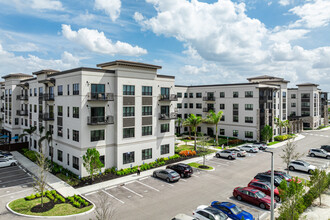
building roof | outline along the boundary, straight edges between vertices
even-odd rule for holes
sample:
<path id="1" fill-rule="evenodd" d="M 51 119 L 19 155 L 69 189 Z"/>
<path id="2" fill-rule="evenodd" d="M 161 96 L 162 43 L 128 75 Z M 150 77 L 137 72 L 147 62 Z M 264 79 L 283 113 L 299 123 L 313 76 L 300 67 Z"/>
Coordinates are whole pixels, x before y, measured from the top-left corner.
<path id="1" fill-rule="evenodd" d="M 149 64 L 137 62 L 122 60 L 118 60 L 110 62 L 109 62 L 98 64 L 97 63 L 97 67 L 101 67 L 101 68 L 105 67 L 118 65 L 123 66 L 140 67 L 152 69 L 161 69 L 162 67 L 160 66 Z"/>
<path id="2" fill-rule="evenodd" d="M 281 81 L 285 79 L 283 78 L 281 78 L 268 75 L 262 75 L 260 76 L 259 76 L 247 78 L 247 80 L 262 79 L 276 79 Z"/>
<path id="3" fill-rule="evenodd" d="M 157 74 L 157 77 L 162 78 L 168 78 L 175 79 L 175 76 L 165 75 Z"/>
<path id="4" fill-rule="evenodd" d="M 61 72 L 57 70 L 47 69 L 43 69 L 45 70 L 41 70 L 39 71 L 33 72 L 34 75 L 38 75 L 44 73 L 50 73 Z"/>
<path id="5" fill-rule="evenodd" d="M 21 73 L 12 73 L 14 74 L 9 74 L 2 77 L 4 79 L 12 77 L 32 77 L 32 75 Z"/>
<path id="6" fill-rule="evenodd" d="M 318 84 L 310 83 L 303 83 L 301 84 L 297 84 L 297 86 L 320 86 Z"/>
<path id="7" fill-rule="evenodd" d="M 95 68 L 83 67 L 78 67 L 80 68 L 76 68 L 72 69 L 59 72 L 53 73 L 47 76 L 51 77 L 64 74 L 80 71 L 92 71 L 96 72 L 111 73 L 115 73 L 115 71 L 113 70 L 108 70 Z"/>
<path id="8" fill-rule="evenodd" d="M 177 87 L 186 87 L 190 88 L 199 87 L 209 87 L 224 86 L 232 86 L 247 85 L 252 85 L 261 84 L 258 82 L 255 82 L 251 83 L 242 83 L 226 84 L 216 84 L 200 85 L 193 85 L 189 86 L 179 85 L 174 85 Z"/>

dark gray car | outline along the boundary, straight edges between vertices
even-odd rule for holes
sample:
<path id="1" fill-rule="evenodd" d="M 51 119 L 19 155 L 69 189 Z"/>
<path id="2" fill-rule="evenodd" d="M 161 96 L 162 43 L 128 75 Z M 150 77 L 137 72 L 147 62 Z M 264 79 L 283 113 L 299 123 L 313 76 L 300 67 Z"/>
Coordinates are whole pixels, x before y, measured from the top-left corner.
<path id="1" fill-rule="evenodd" d="M 171 182 L 178 181 L 180 179 L 180 175 L 176 172 L 174 170 L 168 169 L 164 169 L 160 170 L 157 170 L 153 172 L 153 177 L 162 179 L 168 181 L 166 182 Z"/>

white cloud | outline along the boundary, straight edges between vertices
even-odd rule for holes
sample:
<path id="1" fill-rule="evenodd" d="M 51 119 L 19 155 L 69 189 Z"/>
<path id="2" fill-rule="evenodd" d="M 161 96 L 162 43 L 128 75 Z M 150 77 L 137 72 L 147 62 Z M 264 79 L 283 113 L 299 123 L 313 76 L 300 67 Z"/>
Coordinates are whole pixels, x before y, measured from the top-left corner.
<path id="1" fill-rule="evenodd" d="M 34 43 L 27 42 L 29 43 L 20 43 L 8 45 L 7 47 L 9 51 L 22 52 L 28 52 L 35 51 L 39 51 L 38 45 L 37 47 Z"/>
<path id="2" fill-rule="evenodd" d="M 105 12 L 106 14 L 110 16 L 110 17 L 113 22 L 119 17 L 121 9 L 121 0 L 95 0 L 95 4 L 94 5 L 95 9 L 100 10 L 106 11 Z"/>
<path id="3" fill-rule="evenodd" d="M 307 3 L 301 6 L 298 6 L 291 9 L 289 11 L 301 18 L 295 22 L 290 26 L 293 27 L 300 27 L 315 28 L 319 27 L 326 26 L 329 24 L 330 20 L 330 1 L 328 0 L 310 0 L 312 1 L 307 1 Z"/>
<path id="4" fill-rule="evenodd" d="M 290 0 L 279 0 L 279 4 L 283 6 L 287 6 L 287 5 L 291 4 Z"/>
<path id="5" fill-rule="evenodd" d="M 275 31 L 270 35 L 269 39 L 274 41 L 276 42 L 280 42 L 287 43 L 291 41 L 304 38 L 310 31 L 305 29 L 286 29 L 282 30 L 279 28 L 281 30 L 276 31 Z"/>
<path id="6" fill-rule="evenodd" d="M 5 0 L 0 0 L 1 3 L 12 5 L 13 3 L 17 9 L 23 10 L 27 8 L 30 8 L 38 10 L 62 10 L 64 9 L 62 4 L 61 1 L 55 0 L 15 0 L 11 1 Z"/>
<path id="7" fill-rule="evenodd" d="M 131 56 L 138 56 L 146 54 L 147 50 L 144 49 L 137 46 L 133 46 L 129 44 L 124 42 L 118 41 L 114 43 L 104 35 L 104 33 L 96 30 L 84 28 L 80 29 L 77 31 L 73 31 L 70 25 L 62 24 L 62 30 L 63 36 L 69 40 L 74 42 L 84 47 L 89 50 L 97 53 L 114 55 L 117 54 Z"/>

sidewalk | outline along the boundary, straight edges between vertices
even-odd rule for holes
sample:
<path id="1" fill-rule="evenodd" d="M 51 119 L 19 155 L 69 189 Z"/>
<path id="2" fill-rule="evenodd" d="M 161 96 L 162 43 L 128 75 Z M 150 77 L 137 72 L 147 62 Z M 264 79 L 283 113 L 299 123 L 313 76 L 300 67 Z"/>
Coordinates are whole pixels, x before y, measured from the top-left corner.
<path id="1" fill-rule="evenodd" d="M 47 184 L 52 188 L 59 192 L 59 193 L 65 197 L 72 196 L 75 194 L 79 195 L 79 192 L 68 184 L 60 179 L 54 175 L 50 173 L 48 173 L 47 178 Z M 34 163 L 24 156 L 18 152 L 16 151 L 12 151 L 14 152 L 11 152 L 17 161 L 25 168 L 31 173 L 37 177 L 39 177 L 39 171 L 38 173 L 39 166 Z"/>
<path id="2" fill-rule="evenodd" d="M 287 140 L 285 141 L 283 141 L 279 143 L 269 146 L 266 147 L 271 149 L 274 148 L 276 148 L 281 147 L 285 145 L 287 145 L 285 144 L 289 141 Z M 297 137 L 294 138 L 294 142 L 302 139 L 306 137 L 305 136 L 300 134 L 297 134 Z"/>

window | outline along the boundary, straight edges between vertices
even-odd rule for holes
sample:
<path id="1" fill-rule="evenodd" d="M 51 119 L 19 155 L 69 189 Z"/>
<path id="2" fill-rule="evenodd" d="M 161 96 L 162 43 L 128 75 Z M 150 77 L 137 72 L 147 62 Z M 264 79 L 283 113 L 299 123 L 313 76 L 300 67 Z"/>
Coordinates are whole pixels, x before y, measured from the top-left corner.
<path id="1" fill-rule="evenodd" d="M 221 110 L 225 109 L 225 104 L 220 104 L 220 108 Z"/>
<path id="2" fill-rule="evenodd" d="M 67 138 L 70 139 L 70 133 L 68 128 L 67 131 Z"/>
<path id="3" fill-rule="evenodd" d="M 182 98 L 182 93 L 180 92 L 178 92 L 177 95 L 178 98 Z"/>
<path id="4" fill-rule="evenodd" d="M 310 94 L 308 93 L 303 93 L 302 95 L 301 93 L 301 98 L 310 98 Z"/>
<path id="5" fill-rule="evenodd" d="M 79 131 L 75 130 L 71 130 L 73 131 L 73 141 L 79 142 Z"/>
<path id="6" fill-rule="evenodd" d="M 68 83 L 67 88 L 67 95 L 70 95 L 70 85 Z"/>
<path id="7" fill-rule="evenodd" d="M 99 159 L 102 164 L 101 168 L 102 167 L 105 167 L 105 155 L 101 155 L 100 157 L 99 155 Z"/>
<path id="8" fill-rule="evenodd" d="M 133 85 L 123 85 L 123 95 L 135 95 L 135 86 Z"/>
<path id="9" fill-rule="evenodd" d="M 245 123 L 253 123 L 253 117 L 245 117 Z"/>
<path id="10" fill-rule="evenodd" d="M 134 116 L 135 112 L 135 111 L 134 107 L 123 107 L 123 117 L 129 117 Z"/>
<path id="11" fill-rule="evenodd" d="M 134 163 L 134 151 L 132 152 L 123 153 L 123 164 L 132 163 Z"/>
<path id="12" fill-rule="evenodd" d="M 253 110 L 253 104 L 245 104 L 245 110 L 250 110 L 248 111 Z"/>
<path id="13" fill-rule="evenodd" d="M 196 107 L 197 109 L 201 109 L 202 108 L 202 104 L 200 103 L 196 103 Z"/>
<path id="14" fill-rule="evenodd" d="M 186 93 L 184 93 L 184 98 L 188 98 L 188 94 Z"/>
<path id="15" fill-rule="evenodd" d="M 62 162 L 63 160 L 63 152 L 61 150 L 57 150 L 57 160 Z"/>
<path id="16" fill-rule="evenodd" d="M 67 110 L 67 117 L 70 117 L 70 107 L 68 105 Z"/>
<path id="17" fill-rule="evenodd" d="M 142 160 L 151 159 L 152 157 L 152 148 L 148 148 L 150 149 L 143 149 L 142 152 Z"/>
<path id="18" fill-rule="evenodd" d="M 43 94 L 43 87 L 39 87 L 39 96 L 42 96 Z"/>
<path id="19" fill-rule="evenodd" d="M 191 108 L 193 108 L 193 103 L 189 103 L 189 108 L 193 109 Z"/>
<path id="20" fill-rule="evenodd" d="M 67 165 L 70 165 L 70 158 L 69 160 L 70 156 L 69 153 L 68 155 L 67 153 Z"/>
<path id="21" fill-rule="evenodd" d="M 142 109 L 142 115 L 144 116 L 148 115 L 152 115 L 152 106 L 143 106 Z"/>
<path id="22" fill-rule="evenodd" d="M 182 103 L 177 103 L 177 108 L 180 109 L 182 108 Z"/>
<path id="23" fill-rule="evenodd" d="M 225 129 L 220 129 L 220 135 L 225 135 Z"/>
<path id="24" fill-rule="evenodd" d="M 30 87 L 29 91 L 31 97 L 32 95 L 32 89 Z"/>
<path id="25" fill-rule="evenodd" d="M 222 115 L 221 119 L 219 120 L 221 121 L 225 121 L 225 115 Z"/>
<path id="26" fill-rule="evenodd" d="M 74 156 L 73 157 L 73 161 L 72 159 L 73 163 L 73 168 L 74 168 L 78 170 L 79 170 L 79 158 L 78 158 Z"/>
<path id="27" fill-rule="evenodd" d="M 58 88 L 58 96 L 62 96 L 63 94 L 63 85 L 60 85 L 56 88 Z"/>
<path id="28" fill-rule="evenodd" d="M 245 91 L 245 97 L 248 98 L 253 97 L 253 91 Z"/>
<path id="29" fill-rule="evenodd" d="M 245 138 L 253 138 L 253 132 L 251 131 L 245 131 Z"/>
<path id="30" fill-rule="evenodd" d="M 63 116 L 63 106 L 58 106 L 57 111 L 58 116 Z"/>
<path id="31" fill-rule="evenodd" d="M 236 91 L 234 92 L 233 93 L 233 98 L 238 98 L 239 97 L 239 93 Z"/>
<path id="32" fill-rule="evenodd" d="M 34 88 L 34 96 L 37 96 L 37 88 Z"/>
<path id="33" fill-rule="evenodd" d="M 37 149 L 37 142 L 38 141 L 34 140 L 34 148 Z"/>
<path id="34" fill-rule="evenodd" d="M 225 98 L 225 92 L 220 92 L 220 98 Z"/>
<path id="35" fill-rule="evenodd" d="M 124 128 L 123 131 L 123 138 L 128 138 L 136 136 L 134 134 L 134 128 Z"/>
<path id="36" fill-rule="evenodd" d="M 184 107 L 185 109 L 188 108 L 188 103 L 184 103 Z"/>
<path id="37" fill-rule="evenodd" d="M 169 124 L 161 124 L 161 133 L 169 132 Z"/>
<path id="38" fill-rule="evenodd" d="M 54 128 L 53 130 L 53 125 L 49 125 L 49 131 L 53 136 L 54 130 L 53 132 Z"/>
<path id="39" fill-rule="evenodd" d="M 34 105 L 34 113 L 38 112 L 37 111 L 37 105 Z"/>
<path id="40" fill-rule="evenodd" d="M 75 83 L 77 84 L 73 84 L 73 95 L 79 95 L 79 83 Z"/>
<path id="41" fill-rule="evenodd" d="M 104 130 L 92 130 L 91 133 L 91 142 L 105 140 L 104 133 L 105 133 Z"/>
<path id="42" fill-rule="evenodd" d="M 193 93 L 189 93 L 189 98 L 193 98 Z"/>
<path id="43" fill-rule="evenodd" d="M 161 145 L 161 155 L 165 154 L 169 154 L 169 146 L 171 145 L 167 144 L 165 145 Z"/>
<path id="44" fill-rule="evenodd" d="M 15 118 L 15 125 L 18 125 L 19 123 L 19 118 Z"/>
<path id="45" fill-rule="evenodd" d="M 152 135 L 152 126 L 145 126 L 143 127 L 142 128 L 142 136 Z"/>
<path id="46" fill-rule="evenodd" d="M 239 118 L 238 115 L 233 115 L 233 122 L 239 122 Z"/>
<path id="47" fill-rule="evenodd" d="M 234 110 L 238 110 L 239 104 L 233 104 L 233 108 Z"/>
<path id="48" fill-rule="evenodd" d="M 188 114 L 184 114 L 184 119 L 187 119 L 188 118 Z M 186 127 L 185 126 L 185 128 L 186 128 Z"/>
<path id="49" fill-rule="evenodd" d="M 296 94 L 291 94 L 291 99 L 296 99 Z"/>
<path id="50" fill-rule="evenodd" d="M 283 98 L 287 97 L 286 96 L 286 92 L 284 90 L 282 93 Z"/>
<path id="51" fill-rule="evenodd" d="M 79 118 L 79 107 L 73 107 L 73 118 Z"/>
<path id="52" fill-rule="evenodd" d="M 234 137 L 238 137 L 238 130 L 233 130 L 233 135 Z"/>
<path id="53" fill-rule="evenodd" d="M 196 93 L 196 98 L 202 98 L 202 93 Z"/>
<path id="54" fill-rule="evenodd" d="M 296 103 L 291 103 L 291 107 L 296 107 Z"/>
<path id="55" fill-rule="evenodd" d="M 142 95 L 147 96 L 152 96 L 152 87 L 150 86 L 142 86 Z"/>
<path id="56" fill-rule="evenodd" d="M 57 133 L 57 135 L 61 137 L 63 137 L 63 128 L 59 126 L 57 126 L 58 135 Z"/>

